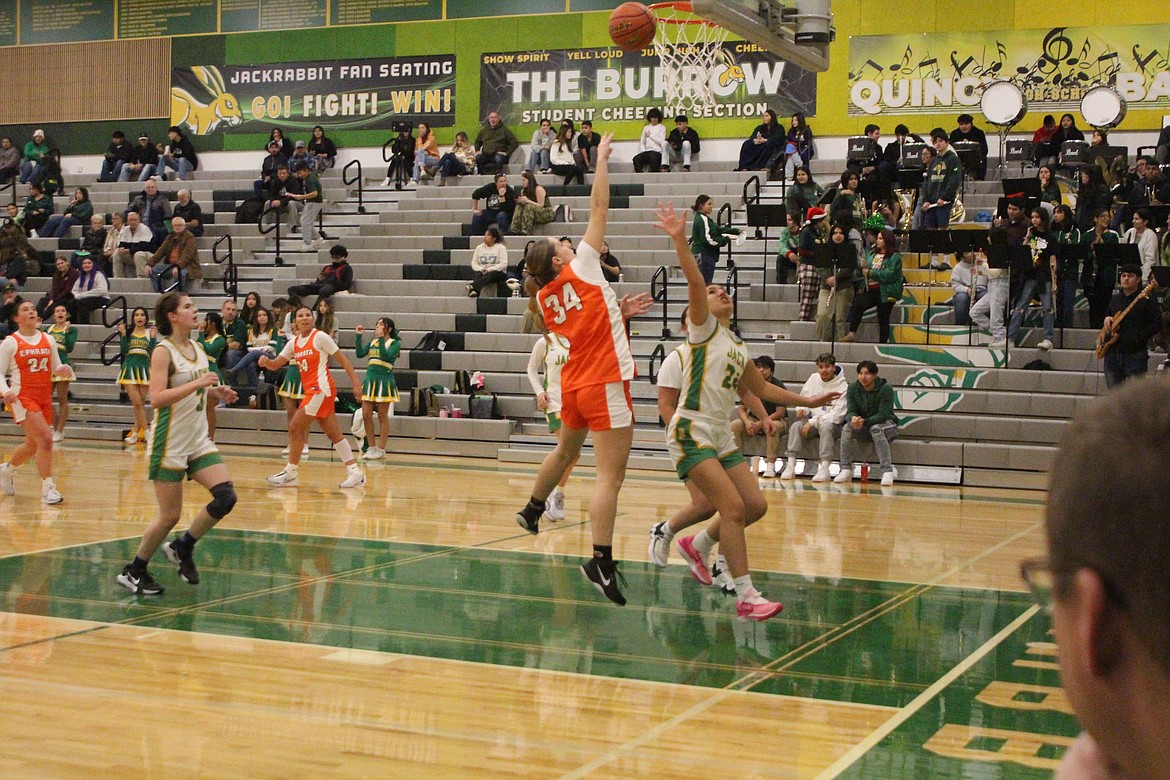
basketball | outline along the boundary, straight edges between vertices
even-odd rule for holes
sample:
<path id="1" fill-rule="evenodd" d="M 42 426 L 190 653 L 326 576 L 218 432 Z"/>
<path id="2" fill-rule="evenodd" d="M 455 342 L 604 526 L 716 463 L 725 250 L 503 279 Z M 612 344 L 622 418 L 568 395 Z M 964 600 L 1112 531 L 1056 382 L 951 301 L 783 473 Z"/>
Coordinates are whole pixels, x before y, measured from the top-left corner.
<path id="1" fill-rule="evenodd" d="M 612 13 L 609 20 L 609 32 L 614 43 L 625 51 L 637 51 L 649 45 L 654 39 L 657 23 L 656 17 L 651 9 L 641 3 L 635 2 L 626 2 L 616 8 Z"/>

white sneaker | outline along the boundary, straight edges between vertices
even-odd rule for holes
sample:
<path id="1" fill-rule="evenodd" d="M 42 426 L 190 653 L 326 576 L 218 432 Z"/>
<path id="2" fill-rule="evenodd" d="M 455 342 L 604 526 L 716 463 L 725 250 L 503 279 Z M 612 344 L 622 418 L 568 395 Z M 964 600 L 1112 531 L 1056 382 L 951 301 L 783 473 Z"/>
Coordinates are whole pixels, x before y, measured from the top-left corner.
<path id="1" fill-rule="evenodd" d="M 392 180 L 388 177 L 387 177 L 381 182 L 380 186 L 382 187 L 386 187 L 390 185 L 391 181 Z"/>
<path id="2" fill-rule="evenodd" d="M 816 473 L 813 477 L 811 481 L 815 483 L 822 483 L 830 481 L 829 463 L 825 462 L 821 462 Z"/>
<path id="3" fill-rule="evenodd" d="M 278 473 L 267 478 L 267 481 L 271 484 L 283 487 L 294 487 L 299 484 L 299 472 L 289 472 L 287 468 Z"/>
<path id="4" fill-rule="evenodd" d="M 1007 343 L 1006 339 L 1001 339 L 990 342 L 987 346 L 990 349 L 1002 349 L 1006 347 Z"/>
<path id="5" fill-rule="evenodd" d="M 549 497 L 546 502 L 545 517 L 551 521 L 558 521 L 565 519 L 564 504 L 564 493 L 555 490 Z"/>
<path id="6" fill-rule="evenodd" d="M 665 532 L 665 521 L 652 526 L 650 530 L 650 539 L 648 549 L 648 556 L 653 563 L 659 567 L 664 567 L 668 564 L 670 548 L 670 542 L 667 538 Z"/>
<path id="7" fill-rule="evenodd" d="M 0 490 L 5 494 L 10 496 L 15 494 L 14 477 L 14 469 L 5 464 L 0 467 Z"/>
<path id="8" fill-rule="evenodd" d="M 49 484 L 43 488 L 42 495 L 42 503 L 48 505 L 52 505 L 60 503 L 63 501 L 63 497 L 54 484 Z"/>
<path id="9" fill-rule="evenodd" d="M 770 461 L 766 464 L 763 476 L 766 479 L 772 479 L 776 477 L 775 471 L 774 462 Z"/>
<path id="10" fill-rule="evenodd" d="M 889 471 L 884 474 L 881 479 L 881 486 L 892 486 L 895 481 L 895 476 L 893 471 Z"/>
<path id="11" fill-rule="evenodd" d="M 841 484 L 850 483 L 853 478 L 852 466 L 848 468 L 842 467 L 840 472 L 833 480 L 834 483 Z"/>
<path id="12" fill-rule="evenodd" d="M 57 443 L 63 441 L 65 437 L 62 431 L 54 431 L 52 438 L 53 442 Z"/>
<path id="13" fill-rule="evenodd" d="M 364 455 L 364 460 L 375 460 L 384 459 L 386 454 L 385 451 L 377 447 L 369 447 Z"/>
<path id="14" fill-rule="evenodd" d="M 1053 342 L 1049 339 L 1046 338 L 1037 345 L 1039 350 L 1046 351 L 1053 349 Z"/>
<path id="15" fill-rule="evenodd" d="M 791 480 L 795 479 L 796 457 L 789 457 L 785 467 L 780 477 L 783 480 Z"/>
<path id="16" fill-rule="evenodd" d="M 132 429 L 128 435 L 123 439 L 124 443 L 129 444 L 135 444 L 138 440 L 137 431 Z"/>
<path id="17" fill-rule="evenodd" d="M 338 487 L 345 489 L 361 487 L 365 485 L 365 475 L 360 469 L 356 469 L 349 472 L 347 478 Z"/>

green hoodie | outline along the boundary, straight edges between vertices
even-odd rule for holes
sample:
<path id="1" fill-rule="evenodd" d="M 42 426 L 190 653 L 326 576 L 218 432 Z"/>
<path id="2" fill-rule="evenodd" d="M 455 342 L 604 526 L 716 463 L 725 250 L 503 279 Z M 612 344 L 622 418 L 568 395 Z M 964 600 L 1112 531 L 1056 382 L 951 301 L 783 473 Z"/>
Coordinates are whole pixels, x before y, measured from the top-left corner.
<path id="1" fill-rule="evenodd" d="M 883 378 L 877 377 L 872 390 L 866 391 L 859 381 L 855 381 L 849 385 L 846 395 L 847 401 L 847 421 L 856 415 L 862 417 L 866 427 L 885 422 L 900 422 L 894 412 L 894 404 L 895 396 L 893 388 Z"/>
<path id="2" fill-rule="evenodd" d="M 24 159 L 36 163 L 40 163 L 50 150 L 45 143 L 37 144 L 31 140 L 25 144 L 24 151 Z"/>

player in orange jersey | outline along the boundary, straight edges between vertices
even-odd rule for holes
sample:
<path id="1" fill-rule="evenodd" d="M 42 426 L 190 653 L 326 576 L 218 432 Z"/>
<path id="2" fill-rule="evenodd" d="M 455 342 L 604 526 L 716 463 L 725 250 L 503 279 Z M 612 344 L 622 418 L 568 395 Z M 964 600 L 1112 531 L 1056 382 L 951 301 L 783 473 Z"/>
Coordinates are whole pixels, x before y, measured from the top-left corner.
<path id="1" fill-rule="evenodd" d="M 601 272 L 600 249 L 604 243 L 609 202 L 608 161 L 612 148 L 612 134 L 604 135 L 597 149 L 596 173 L 590 196 L 590 220 L 577 251 L 551 239 L 535 241 L 526 252 L 526 267 L 530 275 L 529 292 L 549 331 L 563 337 L 571 346 L 569 358 L 562 371 L 562 423 L 565 430 L 553 452 L 543 461 L 528 505 L 516 515 L 517 523 L 535 535 L 548 497 L 566 469 L 576 460 L 587 435 L 592 431 L 598 476 L 590 502 L 594 557 L 581 567 L 584 575 L 603 595 L 621 606 L 627 603 L 618 586 L 617 564 L 612 558 L 612 541 L 618 494 L 623 483 L 632 440 L 634 418 L 629 386 L 635 372 L 625 328 L 624 318 L 646 312 L 654 302 L 647 294 L 619 299 Z"/>
<path id="2" fill-rule="evenodd" d="M 296 486 L 299 476 L 299 462 L 312 422 L 316 420 L 320 428 L 332 442 L 334 450 L 347 468 L 347 478 L 340 484 L 341 488 L 362 487 L 366 478 L 357 463 L 350 444 L 340 430 L 334 410 L 336 388 L 329 371 L 329 356 L 334 356 L 349 378 L 357 400 L 361 402 L 361 386 L 352 365 L 330 335 L 314 328 L 314 311 L 303 304 L 294 313 L 295 336 L 286 343 L 280 354 L 276 358 L 260 357 L 260 367 L 270 370 L 277 370 L 290 362 L 295 362 L 298 367 L 305 395 L 290 424 L 290 446 L 288 463 L 282 471 L 267 478 L 270 483 L 279 486 Z"/>
<path id="3" fill-rule="evenodd" d="M 25 440 L 13 452 L 8 462 L 0 466 L 0 489 L 9 496 L 15 493 L 14 477 L 16 469 L 31 457 L 35 460 L 42 482 L 42 503 L 57 504 L 63 500 L 52 479 L 52 376 L 69 376 L 69 369 L 60 361 L 56 339 L 38 329 L 41 321 L 33 301 L 24 301 L 18 308 L 16 319 L 19 330 L 0 343 L 0 394 L 6 404 L 10 405 L 16 423 L 24 428 Z"/>

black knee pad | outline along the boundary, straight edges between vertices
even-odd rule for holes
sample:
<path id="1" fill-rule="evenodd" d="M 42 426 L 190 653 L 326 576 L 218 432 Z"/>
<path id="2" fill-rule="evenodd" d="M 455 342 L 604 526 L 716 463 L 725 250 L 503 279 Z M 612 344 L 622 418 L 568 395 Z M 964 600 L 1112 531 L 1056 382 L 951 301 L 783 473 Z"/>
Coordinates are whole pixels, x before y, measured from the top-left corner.
<path id="1" fill-rule="evenodd" d="M 216 520 L 220 520 L 230 513 L 237 502 L 238 498 L 231 480 L 217 484 L 211 488 L 212 500 L 205 506 L 209 515 Z"/>

